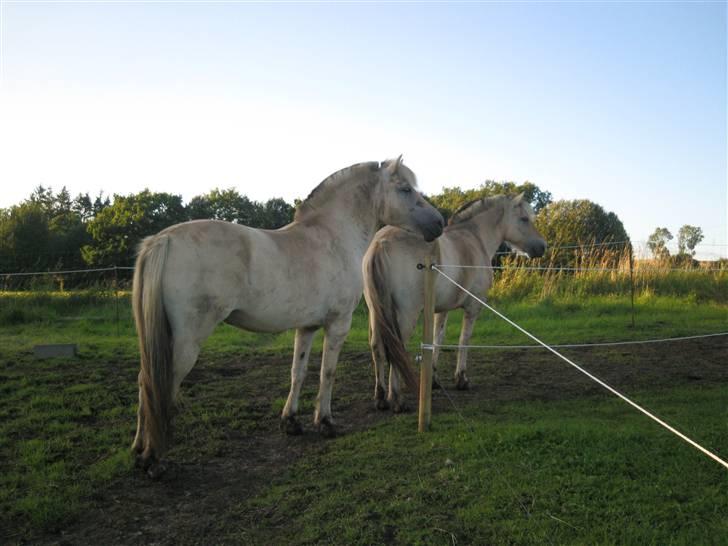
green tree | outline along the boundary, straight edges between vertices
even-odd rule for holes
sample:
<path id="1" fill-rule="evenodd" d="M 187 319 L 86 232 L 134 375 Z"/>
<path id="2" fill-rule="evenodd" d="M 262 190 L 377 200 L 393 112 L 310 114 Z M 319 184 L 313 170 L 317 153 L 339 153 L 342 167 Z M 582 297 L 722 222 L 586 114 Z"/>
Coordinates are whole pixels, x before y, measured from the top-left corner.
<path id="1" fill-rule="evenodd" d="M 691 257 L 695 255 L 695 247 L 703 240 L 704 236 L 701 228 L 699 227 L 688 225 L 683 225 L 678 232 L 678 252 L 681 254 L 689 254 Z"/>
<path id="2" fill-rule="evenodd" d="M 253 202 L 233 188 L 222 190 L 216 188 L 206 194 L 194 197 L 187 206 L 187 212 L 190 219 L 213 219 L 237 223 L 254 227 L 256 220 L 260 213 L 258 204 Z"/>
<path id="3" fill-rule="evenodd" d="M 139 193 L 126 196 L 114 195 L 113 203 L 99 212 L 87 225 L 87 229 L 92 238 L 91 242 L 82 248 L 83 257 L 87 264 L 104 266 L 128 264 L 132 261 L 135 249 L 142 238 L 156 233 L 169 226 L 187 220 L 187 211 L 183 205 L 181 196 L 167 193 L 154 193 L 146 189 Z"/>
<path id="4" fill-rule="evenodd" d="M 663 260 L 669 258 L 670 254 L 666 246 L 669 241 L 673 239 L 673 236 L 667 228 L 659 227 L 648 237 L 647 245 L 653 255 L 656 259 Z"/>
<path id="5" fill-rule="evenodd" d="M 260 215 L 257 226 L 266 229 L 277 229 L 286 225 L 292 221 L 295 209 L 283 199 L 279 198 L 272 198 L 260 207 Z"/>
<path id="6" fill-rule="evenodd" d="M 446 218 L 463 205 L 473 200 L 502 194 L 515 195 L 522 193 L 537 213 L 543 208 L 552 202 L 552 196 L 550 192 L 540 189 L 537 185 L 527 181 L 521 184 L 509 181 L 505 182 L 498 182 L 487 180 L 476 189 L 464 190 L 457 186 L 444 188 L 440 194 L 430 196 L 429 201 L 440 210 Z"/>
<path id="7" fill-rule="evenodd" d="M 536 219 L 536 225 L 551 249 L 551 262 L 556 265 L 575 267 L 599 263 L 605 265 L 615 265 L 621 253 L 629 242 L 629 238 L 621 221 L 615 213 L 606 211 L 599 205 L 591 201 L 583 200 L 561 200 L 553 202 L 544 207 Z M 613 245 L 607 243 L 618 243 Z"/>
<path id="8" fill-rule="evenodd" d="M 9 272 L 18 271 L 26 271 L 38 269 L 46 269 L 49 264 L 49 218 L 41 202 L 28 200 L 5 211 L 0 216 L 0 254 L 2 262 L 0 266 L 4 270 Z"/>
<path id="9" fill-rule="evenodd" d="M 81 217 L 75 209 L 69 193 L 64 186 L 56 195 L 50 187 L 38 186 L 24 202 L 6 211 L 0 218 L 0 267 L 8 271 L 24 271 L 40 269 L 61 269 L 83 265 L 80 252 L 81 246 L 90 240 Z"/>
<path id="10" fill-rule="evenodd" d="M 276 229 L 291 222 L 293 218 L 294 208 L 281 198 L 273 198 L 264 203 L 255 202 L 231 188 L 226 190 L 215 189 L 207 194 L 194 197 L 187 206 L 188 215 L 190 219 L 215 219 L 237 223 L 257 228 Z"/>
<path id="11" fill-rule="evenodd" d="M 33 191 L 27 201 L 37 205 L 50 216 L 52 214 L 55 204 L 56 199 L 55 198 L 51 187 L 47 188 L 39 184 Z"/>
<path id="12" fill-rule="evenodd" d="M 92 201 L 92 200 L 88 193 L 78 195 L 73 201 L 71 206 L 73 211 L 77 213 L 83 222 L 88 222 L 101 212 L 102 210 L 110 205 L 110 200 L 108 196 L 104 197 L 101 191 L 98 196 Z"/>

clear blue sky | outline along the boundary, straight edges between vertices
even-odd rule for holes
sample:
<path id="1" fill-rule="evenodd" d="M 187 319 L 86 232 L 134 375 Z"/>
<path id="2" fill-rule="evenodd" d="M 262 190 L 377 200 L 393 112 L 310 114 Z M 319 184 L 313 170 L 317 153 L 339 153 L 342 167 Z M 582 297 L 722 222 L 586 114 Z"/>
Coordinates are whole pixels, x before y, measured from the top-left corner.
<path id="1" fill-rule="evenodd" d="M 675 233 L 683 223 L 701 226 L 706 235 L 701 255 L 728 253 L 727 237 L 726 104 L 726 3 L 589 3 L 371 4 L 35 3 L 2 1 L 2 87 L 0 91 L 0 207 L 25 199 L 35 185 L 68 186 L 71 192 L 127 193 L 145 188 L 180 193 L 187 199 L 216 187 L 233 187 L 255 199 L 304 197 L 328 173 L 358 161 L 379 160 L 401 153 L 418 175 L 424 192 L 435 193 L 445 186 L 473 187 L 486 179 L 530 180 L 560 199 L 589 198 L 619 215 L 634 240 L 644 240 L 659 225 Z"/>

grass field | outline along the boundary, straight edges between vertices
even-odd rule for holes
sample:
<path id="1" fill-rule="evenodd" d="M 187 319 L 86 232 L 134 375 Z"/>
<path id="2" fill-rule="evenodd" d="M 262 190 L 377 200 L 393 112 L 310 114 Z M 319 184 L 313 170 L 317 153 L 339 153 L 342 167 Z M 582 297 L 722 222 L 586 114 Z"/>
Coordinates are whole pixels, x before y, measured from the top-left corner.
<path id="1" fill-rule="evenodd" d="M 268 513 L 268 521 L 250 517 L 237 533 L 243 543 L 385 543 L 388 530 L 398 543 L 519 544 L 716 544 L 728 540 L 728 481 L 725 469 L 705 461 L 617 401 L 601 398 L 569 401 L 470 405 L 464 410 L 465 422 L 453 413 L 438 418 L 434 434 L 418 436 L 413 419 L 399 419 L 344 440 L 315 458 L 299 463 L 266 492 L 238 508 L 241 514 Z M 702 440 L 727 450 L 725 389 L 677 389 L 657 394 L 637 393 L 650 406 L 679 407 L 682 425 L 701 431 Z M 303 506 L 307 509 L 290 524 L 277 527 Z"/>
<path id="2" fill-rule="evenodd" d="M 126 293 L 117 304 L 107 293 L 2 294 L 0 302 L 0 543 L 46 542 L 95 543 L 252 543 L 613 544 L 728 544 L 728 474 L 722 469 L 623 404 L 555 365 L 550 355 L 511 351 L 472 354 L 473 392 L 450 393 L 463 415 L 454 410 L 442 393 L 436 391 L 434 432 L 418 436 L 415 414 L 393 416 L 372 410 L 366 340 L 366 309 L 359 307 L 337 377 L 333 405 L 344 435 L 326 442 L 309 429 L 302 438 L 288 438 L 277 431 L 277 417 L 287 393 L 292 334 L 258 335 L 220 326 L 204 347 L 201 361 L 185 384 L 176 445 L 168 457 L 177 464 L 163 481 L 151 484 L 134 469 L 127 451 L 135 422 L 136 343 Z M 639 291 L 632 328 L 630 297 L 616 294 L 542 293 L 516 297 L 502 290 L 491 300 L 498 309 L 549 343 L 588 342 L 702 334 L 728 330 L 727 301 L 694 291 L 661 295 L 653 290 Z M 718 453 L 728 454 L 728 414 L 724 339 L 705 346 L 699 343 L 569 354 L 586 365 L 603 366 L 604 376 Z M 527 342 L 498 318 L 482 315 L 472 343 L 511 344 Z M 32 345 L 52 342 L 79 343 L 78 359 L 32 360 Z M 312 413 L 318 363 L 312 358 L 302 412 Z M 460 314 L 452 313 L 446 341 L 457 343 Z M 452 354 L 447 354 L 441 372 L 445 378 L 452 368 Z M 167 523 L 154 525 L 154 513 Z"/>

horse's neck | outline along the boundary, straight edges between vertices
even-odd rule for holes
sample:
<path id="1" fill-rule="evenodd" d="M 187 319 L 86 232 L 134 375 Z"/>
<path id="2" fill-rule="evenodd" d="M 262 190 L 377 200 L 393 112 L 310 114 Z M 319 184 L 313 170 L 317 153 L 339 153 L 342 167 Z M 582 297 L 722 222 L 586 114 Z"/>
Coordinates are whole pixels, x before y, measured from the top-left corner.
<path id="1" fill-rule="evenodd" d="M 492 258 L 497 250 L 504 241 L 505 237 L 505 216 L 504 203 L 497 203 L 491 208 L 475 216 L 468 220 L 474 227 L 471 232 L 479 241 L 482 247 L 488 256 Z"/>
<path id="2" fill-rule="evenodd" d="M 352 187 L 338 189 L 347 192 L 342 198 L 329 200 L 301 223 L 306 226 L 314 226 L 330 235 L 333 243 L 343 245 L 344 250 L 362 258 L 379 227 L 377 219 L 377 212 L 374 205 L 374 188 L 366 188 L 367 181 L 363 181 Z"/>

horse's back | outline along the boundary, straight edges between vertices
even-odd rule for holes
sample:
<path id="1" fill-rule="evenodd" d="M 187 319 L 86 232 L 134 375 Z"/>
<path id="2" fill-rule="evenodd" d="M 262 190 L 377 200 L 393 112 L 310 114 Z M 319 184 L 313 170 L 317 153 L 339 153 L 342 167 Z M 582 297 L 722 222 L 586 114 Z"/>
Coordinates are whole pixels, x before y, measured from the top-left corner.
<path id="1" fill-rule="evenodd" d="M 428 253 L 436 263 L 447 265 L 479 265 L 491 262 L 481 246 L 476 244 L 458 230 L 447 230 L 433 243 L 427 243 L 415 235 L 402 229 L 389 226 L 378 232 L 364 260 L 380 259 L 384 265 L 381 281 L 387 283 L 397 305 L 403 307 L 421 308 L 423 304 L 424 277 L 417 265 L 423 262 Z M 436 310 L 440 312 L 460 307 L 468 296 L 447 280 L 438 275 L 436 282 Z M 492 270 L 476 269 L 447 269 L 448 274 L 454 277 L 467 288 L 481 293 L 489 289 L 492 281 Z M 365 279 L 366 289 L 371 289 L 373 279 Z"/>
<path id="2" fill-rule="evenodd" d="M 387 286 L 398 307 L 405 307 L 412 303 L 416 307 L 418 301 L 422 299 L 423 281 L 423 276 L 417 266 L 429 252 L 436 252 L 436 243 L 427 243 L 420 237 L 405 230 L 396 227 L 388 226 L 378 231 L 364 258 L 365 291 L 373 290 L 377 282 Z M 375 268 L 371 266 L 377 260 L 382 266 Z M 376 280 L 372 277 L 376 274 L 380 277 Z"/>
<path id="3" fill-rule="evenodd" d="M 327 316 L 338 311 L 333 308 L 343 300 L 351 300 L 353 308 L 361 294 L 361 286 L 346 287 L 340 278 L 341 264 L 328 264 L 323 241 L 311 236 L 311 230 L 296 229 L 294 224 L 279 230 L 264 230 L 222 221 L 200 220 L 175 225 L 161 232 L 157 237 L 169 237 L 169 247 L 164 285 L 165 301 L 178 308 L 177 317 L 193 313 L 214 316 L 215 320 L 225 320 L 241 328 L 258 331 L 275 332 L 297 327 L 323 325 Z"/>

